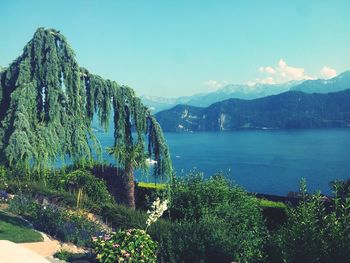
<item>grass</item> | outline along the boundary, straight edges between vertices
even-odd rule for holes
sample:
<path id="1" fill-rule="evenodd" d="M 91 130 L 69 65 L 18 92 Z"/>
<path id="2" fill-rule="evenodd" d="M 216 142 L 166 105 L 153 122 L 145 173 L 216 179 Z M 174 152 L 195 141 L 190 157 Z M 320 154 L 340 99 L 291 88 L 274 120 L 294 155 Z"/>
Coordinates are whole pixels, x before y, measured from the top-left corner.
<path id="1" fill-rule="evenodd" d="M 17 217 L 11 216 L 1 211 L 0 212 L 0 240 L 8 240 L 16 243 L 29 242 L 34 242 L 43 241 L 43 239 L 42 235 L 38 232 L 30 228 L 26 222 L 21 219 Z"/>
<path id="2" fill-rule="evenodd" d="M 166 184 L 159 183 L 155 184 L 157 183 L 154 183 L 138 182 L 137 185 L 138 187 L 143 188 L 158 190 L 164 190 L 166 186 Z"/>
<path id="3" fill-rule="evenodd" d="M 69 251 L 64 250 L 60 250 L 53 255 L 53 257 L 58 259 L 61 260 L 71 262 L 79 261 L 98 262 L 95 260 L 95 255 L 90 253 L 73 253 Z"/>
<path id="4" fill-rule="evenodd" d="M 260 202 L 260 206 L 263 208 L 275 208 L 286 209 L 287 207 L 287 205 L 281 202 L 277 202 L 264 199 L 260 199 L 259 202 Z"/>

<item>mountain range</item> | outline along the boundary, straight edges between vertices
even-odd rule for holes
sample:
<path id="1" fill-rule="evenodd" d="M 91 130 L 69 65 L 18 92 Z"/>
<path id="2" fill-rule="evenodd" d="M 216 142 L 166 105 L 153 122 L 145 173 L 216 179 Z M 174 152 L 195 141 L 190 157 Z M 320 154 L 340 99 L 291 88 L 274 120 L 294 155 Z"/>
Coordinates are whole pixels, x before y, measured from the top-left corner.
<path id="1" fill-rule="evenodd" d="M 260 84 L 258 83 L 254 85 L 238 84 L 229 84 L 213 92 L 196 94 L 191 96 L 184 96 L 176 98 L 168 98 L 152 96 L 145 96 L 141 97 L 144 104 L 151 108 L 155 113 L 163 110 L 169 109 L 179 104 L 184 104 L 201 107 L 207 107 L 212 104 L 221 101 L 232 98 L 243 99 L 249 100 L 279 94 L 291 90 L 298 91 L 302 91 L 306 93 L 325 93 L 343 90 L 349 88 L 350 80 L 350 71 L 347 71 L 331 79 L 326 80 L 324 79 L 293 81 L 280 84 Z"/>
<path id="2" fill-rule="evenodd" d="M 326 94 L 316 93 L 309 94 L 304 92 L 293 90 L 279 94 L 251 100 L 235 99 L 230 99 L 215 103 L 206 108 L 187 105 L 177 105 L 171 109 L 160 112 L 155 115 L 157 119 L 164 131 L 168 132 L 217 131 L 222 131 L 240 129 L 277 129 L 300 128 L 344 127 L 350 127 L 350 89 L 346 90 Z"/>

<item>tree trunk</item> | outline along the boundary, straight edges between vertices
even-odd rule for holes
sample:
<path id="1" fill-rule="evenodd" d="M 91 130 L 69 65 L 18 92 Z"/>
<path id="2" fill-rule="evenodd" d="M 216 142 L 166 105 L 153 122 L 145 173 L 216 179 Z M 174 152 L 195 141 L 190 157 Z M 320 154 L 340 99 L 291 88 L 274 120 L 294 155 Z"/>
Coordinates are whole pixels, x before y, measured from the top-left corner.
<path id="1" fill-rule="evenodd" d="M 134 179 L 133 168 L 131 164 L 127 164 L 125 168 L 124 182 L 126 191 L 126 203 L 128 207 L 135 209 L 135 186 Z"/>

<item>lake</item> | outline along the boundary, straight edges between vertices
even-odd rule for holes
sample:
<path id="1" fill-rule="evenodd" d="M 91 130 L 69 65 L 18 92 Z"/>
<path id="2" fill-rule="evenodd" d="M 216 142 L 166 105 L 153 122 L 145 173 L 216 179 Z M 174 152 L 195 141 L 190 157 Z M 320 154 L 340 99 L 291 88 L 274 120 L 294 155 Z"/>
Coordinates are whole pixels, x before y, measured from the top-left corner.
<path id="1" fill-rule="evenodd" d="M 322 129 L 318 130 L 270 130 L 248 131 L 216 132 L 184 133 L 164 133 L 169 145 L 174 167 L 178 175 L 185 176 L 187 172 L 195 168 L 208 177 L 220 171 L 225 173 L 232 180 L 249 191 L 269 194 L 286 195 L 291 191 L 298 191 L 301 178 L 306 178 L 308 190 L 313 191 L 320 190 L 325 194 L 330 194 L 329 182 L 336 179 L 345 179 L 350 177 L 350 129 Z M 97 135 L 103 146 L 109 146 L 113 144 L 113 138 L 108 134 L 99 132 Z"/>

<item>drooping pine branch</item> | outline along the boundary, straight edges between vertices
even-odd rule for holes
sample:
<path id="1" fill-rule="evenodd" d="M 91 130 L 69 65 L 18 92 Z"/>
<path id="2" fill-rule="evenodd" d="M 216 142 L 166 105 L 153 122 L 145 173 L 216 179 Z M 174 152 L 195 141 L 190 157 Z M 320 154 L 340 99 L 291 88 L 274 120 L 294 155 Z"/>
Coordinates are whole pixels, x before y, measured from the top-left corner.
<path id="1" fill-rule="evenodd" d="M 64 37 L 58 30 L 39 28 L 34 35 L 33 39 L 24 47 L 23 54 L 19 57 L 7 68 L 0 73 L 0 157 L 3 163 L 10 165 L 27 164 L 31 163 L 32 167 L 44 167 L 53 163 L 56 159 L 68 157 L 84 164 L 91 162 L 93 150 L 99 152 L 100 146 L 92 131 L 91 126 L 93 117 L 96 112 L 100 123 L 106 130 L 109 125 L 108 121 L 110 114 L 114 114 L 114 147 L 126 148 L 126 153 L 131 153 L 137 148 L 143 150 L 144 138 L 148 136 L 148 143 L 149 157 L 158 161 L 154 171 L 158 175 L 171 172 L 171 163 L 168 149 L 159 125 L 131 88 L 118 85 L 115 81 L 106 80 L 99 76 L 92 74 L 86 69 L 79 67 L 72 49 Z"/>

